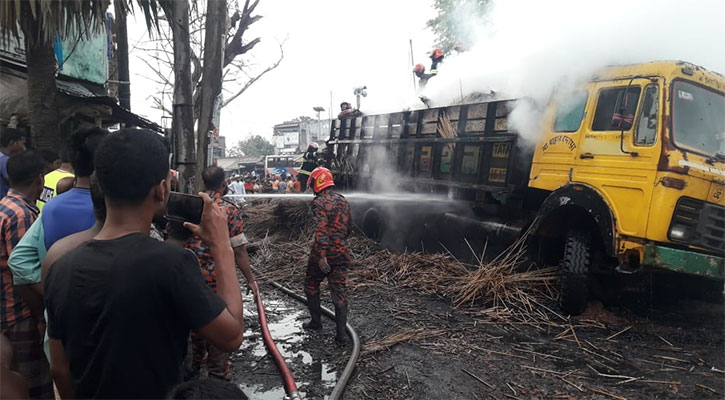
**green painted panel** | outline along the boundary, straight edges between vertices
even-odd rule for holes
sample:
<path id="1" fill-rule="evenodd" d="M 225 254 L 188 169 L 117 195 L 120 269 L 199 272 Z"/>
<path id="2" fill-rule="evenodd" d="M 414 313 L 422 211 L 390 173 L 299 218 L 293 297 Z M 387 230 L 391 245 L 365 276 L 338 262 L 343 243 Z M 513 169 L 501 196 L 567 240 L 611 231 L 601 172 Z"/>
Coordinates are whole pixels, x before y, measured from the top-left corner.
<path id="1" fill-rule="evenodd" d="M 109 40 L 105 24 L 99 29 L 91 32 L 87 35 L 79 35 L 77 31 L 72 32 L 65 38 L 54 42 L 55 55 L 61 67 L 58 74 L 103 85 L 107 82 L 109 74 L 108 44 Z M 11 35 L 7 37 L 0 36 L 0 57 L 22 64 L 26 63 L 24 39 L 24 34 L 20 31 L 18 37 Z"/>
<path id="2" fill-rule="evenodd" d="M 90 38 L 83 36 L 79 40 L 78 35 L 69 35 L 69 37 L 61 41 L 62 45 L 62 56 L 64 61 L 59 73 L 63 75 L 88 81 L 99 84 L 105 84 L 108 78 L 108 39 L 105 27 L 90 34 Z"/>
<path id="3" fill-rule="evenodd" d="M 661 246 L 651 245 L 647 245 L 645 251 L 644 265 L 668 269 L 678 272 L 722 279 L 725 277 L 725 258 L 708 255 L 691 251 L 675 249 Z"/>

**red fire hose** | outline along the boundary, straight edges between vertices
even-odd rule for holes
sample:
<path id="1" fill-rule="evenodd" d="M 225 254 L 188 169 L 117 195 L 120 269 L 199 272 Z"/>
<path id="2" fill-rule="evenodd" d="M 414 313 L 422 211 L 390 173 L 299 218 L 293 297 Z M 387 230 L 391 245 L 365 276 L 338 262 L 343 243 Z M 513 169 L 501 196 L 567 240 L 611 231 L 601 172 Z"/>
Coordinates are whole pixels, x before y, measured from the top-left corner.
<path id="1" fill-rule="evenodd" d="M 293 375 L 287 365 L 285 361 L 274 342 L 268 328 L 266 314 L 258 287 L 255 288 L 254 295 L 257 306 L 262 334 L 264 342 L 269 352 L 272 356 L 283 378 L 284 382 L 285 390 L 290 400 L 299 399 L 301 398 Z"/>

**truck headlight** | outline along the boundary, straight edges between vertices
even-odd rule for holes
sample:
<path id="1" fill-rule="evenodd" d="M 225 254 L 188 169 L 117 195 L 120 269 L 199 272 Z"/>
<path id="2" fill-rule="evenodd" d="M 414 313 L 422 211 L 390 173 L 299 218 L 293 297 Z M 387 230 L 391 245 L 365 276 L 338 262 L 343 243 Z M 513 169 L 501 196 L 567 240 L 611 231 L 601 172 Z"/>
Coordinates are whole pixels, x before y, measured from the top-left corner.
<path id="1" fill-rule="evenodd" d="M 670 238 L 674 240 L 684 240 L 689 236 L 688 227 L 684 225 L 680 224 L 673 224 L 670 229 L 669 234 Z"/>

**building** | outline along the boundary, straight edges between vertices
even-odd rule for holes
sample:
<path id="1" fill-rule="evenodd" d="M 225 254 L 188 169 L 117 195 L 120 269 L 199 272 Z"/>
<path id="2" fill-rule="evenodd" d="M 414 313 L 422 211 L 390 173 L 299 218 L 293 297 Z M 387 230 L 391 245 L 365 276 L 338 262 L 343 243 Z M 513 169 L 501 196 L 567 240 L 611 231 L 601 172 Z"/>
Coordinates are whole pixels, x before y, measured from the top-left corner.
<path id="1" fill-rule="evenodd" d="M 212 154 L 215 159 L 221 159 L 226 157 L 226 142 L 224 136 L 219 136 L 213 139 L 212 146 Z"/>
<path id="2" fill-rule="evenodd" d="M 219 158 L 216 160 L 217 164 L 216 165 L 224 170 L 226 176 L 230 176 L 250 174 L 253 172 L 260 176 L 264 176 L 265 162 L 265 156 L 249 156 L 247 157 L 231 157 Z"/>
<path id="3" fill-rule="evenodd" d="M 58 73 L 56 79 L 57 93 L 56 97 L 61 138 L 66 137 L 79 128 L 91 126 L 111 127 L 120 123 L 151 129 L 162 133 L 159 126 L 119 106 L 116 98 L 109 94 L 109 63 L 114 55 L 113 37 L 108 32 L 112 22 L 108 13 L 104 28 L 89 35 L 71 34 L 63 40 L 57 40 L 54 45 L 58 66 Z M 25 49 L 23 35 L 21 31 L 18 38 L 13 35 L 0 35 L 0 125 L 6 125 L 12 116 L 19 121 L 18 128 L 29 132 L 28 121 L 29 117 Z"/>
<path id="4" fill-rule="evenodd" d="M 317 120 L 307 117 L 301 117 L 294 120 L 273 126 L 273 142 L 275 146 L 275 154 L 286 154 L 303 153 L 306 149 L 309 142 L 316 142 L 322 145 L 327 140 L 330 130 L 330 120 Z"/>

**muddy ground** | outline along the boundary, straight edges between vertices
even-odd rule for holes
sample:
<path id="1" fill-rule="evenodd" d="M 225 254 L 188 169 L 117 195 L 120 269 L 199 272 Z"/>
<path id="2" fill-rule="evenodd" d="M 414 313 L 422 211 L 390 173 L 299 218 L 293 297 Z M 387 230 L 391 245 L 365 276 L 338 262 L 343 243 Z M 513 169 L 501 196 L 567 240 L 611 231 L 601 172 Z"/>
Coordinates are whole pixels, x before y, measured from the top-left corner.
<path id="1" fill-rule="evenodd" d="M 454 309 L 448 299 L 431 295 L 421 295 L 414 288 L 394 286 L 381 280 L 370 279 L 361 265 L 351 272 L 350 321 L 357 331 L 363 344 L 363 353 L 344 395 L 346 399 L 634 399 L 721 399 L 725 394 L 725 320 L 720 286 L 715 285 L 704 301 L 670 294 L 666 305 L 639 289 L 623 295 L 616 304 L 591 303 L 583 315 L 571 318 L 558 315 L 552 300 L 540 299 L 540 313 L 522 318 L 511 318 L 504 310 L 473 306 Z M 303 399 L 322 399 L 329 395 L 348 358 L 350 346 L 338 347 L 334 342 L 334 322 L 325 319 L 323 332 L 310 335 L 300 327 L 307 316 L 305 307 L 266 284 L 261 285 L 271 332 L 295 376 Z M 246 340 L 233 362 L 233 377 L 252 399 L 281 399 L 284 395 L 281 379 L 271 358 L 266 354 L 253 301 L 248 295 L 245 299 Z M 300 293 L 303 278 L 290 287 Z M 323 284 L 323 296 L 330 307 L 328 290 Z M 290 240 L 291 235 L 277 235 L 273 240 Z M 261 270 L 273 267 L 255 264 Z"/>

